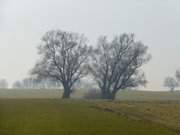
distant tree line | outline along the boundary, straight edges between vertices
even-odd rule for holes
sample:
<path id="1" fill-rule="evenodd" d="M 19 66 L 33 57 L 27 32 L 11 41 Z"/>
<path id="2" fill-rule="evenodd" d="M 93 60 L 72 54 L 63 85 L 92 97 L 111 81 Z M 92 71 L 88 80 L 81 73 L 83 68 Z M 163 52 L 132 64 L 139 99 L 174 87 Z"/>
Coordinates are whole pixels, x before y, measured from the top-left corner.
<path id="1" fill-rule="evenodd" d="M 41 43 L 38 48 L 40 58 L 37 62 L 33 69 L 31 71 L 31 75 L 36 79 L 26 79 L 20 82 L 16 82 L 13 87 L 17 87 L 26 86 L 31 88 L 36 86 L 38 81 L 47 80 L 52 80 L 63 87 L 64 92 L 63 94 L 63 98 L 69 98 L 71 94 L 82 80 L 82 78 L 89 76 L 93 79 L 96 84 L 97 88 L 101 91 L 101 98 L 106 99 L 115 99 L 116 94 L 119 90 L 123 90 L 127 89 L 146 85 L 147 81 L 141 67 L 150 60 L 151 56 L 148 52 L 148 47 L 140 41 L 136 41 L 134 34 L 123 34 L 115 36 L 110 42 L 106 36 L 101 36 L 98 41 L 97 44 L 92 46 L 88 45 L 87 38 L 83 35 L 76 33 L 58 30 L 51 30 L 46 33 L 42 38 Z"/>
<path id="2" fill-rule="evenodd" d="M 17 89 L 57 89 L 61 88 L 61 84 L 57 81 L 55 80 L 45 79 L 39 80 L 35 78 L 29 77 L 30 78 L 26 78 L 21 81 L 18 81 L 14 82 L 13 86 L 12 84 L 12 88 Z"/>

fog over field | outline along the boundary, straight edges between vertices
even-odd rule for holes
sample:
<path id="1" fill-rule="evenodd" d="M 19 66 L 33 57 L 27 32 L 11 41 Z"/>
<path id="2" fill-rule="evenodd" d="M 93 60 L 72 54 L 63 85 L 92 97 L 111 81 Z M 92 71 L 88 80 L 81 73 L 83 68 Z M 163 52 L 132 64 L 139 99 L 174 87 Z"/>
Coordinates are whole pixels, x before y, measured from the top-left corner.
<path id="1" fill-rule="evenodd" d="M 179 62 L 180 54 L 179 52 L 180 48 L 180 42 L 179 38 L 180 32 L 180 7 L 179 9 L 180 1 L 178 0 L 153 0 L 149 1 L 145 0 L 111 0 L 107 1 L 101 0 L 40 0 L 0 0 L 0 68 L 0 78 L 6 78 L 11 84 L 15 81 L 26 77 L 29 71 L 34 65 L 38 57 L 36 48 L 39 44 L 42 36 L 46 31 L 53 29 L 59 29 L 76 32 L 84 33 L 89 40 L 90 44 L 95 45 L 98 36 L 103 35 L 108 35 L 109 37 L 126 32 L 128 33 L 132 32 L 135 33 L 137 39 L 140 40 L 149 47 L 149 51 L 152 55 L 152 59 L 148 64 L 143 67 L 148 81 L 147 89 L 146 87 L 141 89 L 163 90 L 163 83 L 165 76 L 174 75 L 175 70 L 180 66 L 180 60 Z"/>
<path id="2" fill-rule="evenodd" d="M 180 135 L 180 36 L 180 0 L 0 0 L 0 135 Z"/>

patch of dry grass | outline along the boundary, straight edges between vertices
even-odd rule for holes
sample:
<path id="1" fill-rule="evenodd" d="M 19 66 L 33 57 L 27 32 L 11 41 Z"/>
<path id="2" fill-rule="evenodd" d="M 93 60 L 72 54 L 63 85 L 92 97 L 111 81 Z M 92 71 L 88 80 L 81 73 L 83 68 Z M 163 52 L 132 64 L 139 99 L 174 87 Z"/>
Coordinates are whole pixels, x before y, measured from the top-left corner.
<path id="1" fill-rule="evenodd" d="M 146 121 L 160 124 L 166 127 L 176 131 L 180 133 L 180 101 L 159 101 L 139 102 L 134 102 L 130 101 L 122 102 L 115 101 L 117 102 L 100 102 L 96 105 L 100 108 L 99 109 L 111 110 L 114 114 L 115 113 L 119 115 L 122 115 L 131 119 L 142 121 Z"/>

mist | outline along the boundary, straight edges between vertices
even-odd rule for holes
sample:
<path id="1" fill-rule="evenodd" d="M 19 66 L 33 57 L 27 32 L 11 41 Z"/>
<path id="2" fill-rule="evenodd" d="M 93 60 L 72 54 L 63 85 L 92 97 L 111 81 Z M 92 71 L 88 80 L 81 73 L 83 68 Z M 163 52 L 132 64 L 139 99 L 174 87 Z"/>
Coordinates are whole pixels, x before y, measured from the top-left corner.
<path id="1" fill-rule="evenodd" d="M 38 58 L 37 51 L 37 47 L 40 43 L 40 40 L 43 34 L 49 30 L 54 29 L 58 29 L 82 33 L 84 33 L 88 39 L 90 45 L 96 45 L 97 39 L 100 35 L 106 35 L 111 37 L 117 34 L 133 32 L 138 40 L 140 40 L 149 47 L 149 51 L 152 55 L 152 60 L 146 65 L 143 68 L 146 74 L 147 79 L 149 83 L 145 89 L 156 90 L 164 90 L 163 84 L 164 78 L 169 75 L 174 75 L 175 70 L 180 66 L 178 59 L 180 56 L 179 49 L 180 51 L 180 39 L 179 41 L 180 30 L 179 26 L 180 22 L 180 11 L 179 6 L 180 2 L 177 0 L 169 1 L 171 0 L 154 0 L 150 1 L 142 0 L 113 0 L 109 1 L 97 0 L 79 0 L 75 1 L 71 0 L 37 0 L 39 1 L 31 0 L 32 1 L 24 0 L 0 0 L 0 35 L 1 39 L 0 48 L 0 78 L 4 78 L 8 80 L 10 84 L 16 81 L 26 77 Z"/>

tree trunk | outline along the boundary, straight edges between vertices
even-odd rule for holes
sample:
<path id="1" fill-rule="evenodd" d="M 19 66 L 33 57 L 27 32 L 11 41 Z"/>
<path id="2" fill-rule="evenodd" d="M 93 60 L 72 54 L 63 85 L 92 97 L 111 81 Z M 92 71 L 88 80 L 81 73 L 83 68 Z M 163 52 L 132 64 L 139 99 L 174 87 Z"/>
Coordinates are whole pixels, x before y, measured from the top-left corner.
<path id="1" fill-rule="evenodd" d="M 105 93 L 102 93 L 102 99 L 109 99 L 109 94 L 107 92 L 103 92 Z"/>
<path id="2" fill-rule="evenodd" d="M 117 94 L 112 92 L 111 95 L 111 100 L 115 100 L 116 95 Z"/>
<path id="3" fill-rule="evenodd" d="M 176 88 L 171 88 L 170 92 L 174 92 L 174 89 Z"/>
<path id="4" fill-rule="evenodd" d="M 70 98 L 71 90 L 68 86 L 69 85 L 65 84 L 63 85 L 64 89 L 63 96 L 62 97 L 63 99 L 67 99 Z"/>
<path id="5" fill-rule="evenodd" d="M 107 91 L 103 91 L 102 94 L 102 99 L 112 100 L 116 99 L 115 98 L 116 93 Z"/>
<path id="6" fill-rule="evenodd" d="M 71 94 L 70 90 L 64 90 L 63 95 L 64 96 L 61 98 L 66 99 L 70 98 L 70 94 Z"/>

